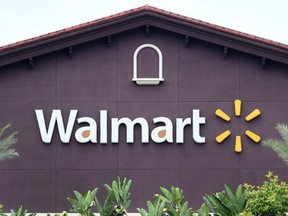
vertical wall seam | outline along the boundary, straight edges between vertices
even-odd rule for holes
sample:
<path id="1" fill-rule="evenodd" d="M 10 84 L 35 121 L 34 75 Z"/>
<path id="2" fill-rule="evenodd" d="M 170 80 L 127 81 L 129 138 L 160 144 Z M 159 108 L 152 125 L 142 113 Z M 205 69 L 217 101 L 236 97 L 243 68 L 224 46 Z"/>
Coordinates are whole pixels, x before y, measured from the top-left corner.
<path id="1" fill-rule="evenodd" d="M 243 103 L 241 96 L 241 55 L 239 52 L 238 59 L 238 97 Z M 242 174 L 243 176 L 242 169 L 242 154 L 240 154 L 240 184 L 242 181 Z M 239 132 L 240 130 L 239 134 L 242 131 L 241 126 L 241 121 L 239 121 Z"/>
<path id="2" fill-rule="evenodd" d="M 54 190 L 54 212 L 56 212 L 57 206 L 57 172 L 57 145 L 58 141 L 56 139 L 56 145 L 54 145 L 55 150 L 54 157 L 55 157 L 54 162 L 54 185 L 55 183 Z M 56 107 L 58 107 L 58 102 L 57 104 L 58 98 L 57 96 L 58 92 L 58 74 L 58 54 L 56 54 L 55 65 L 55 88 L 54 105 Z"/>
<path id="3" fill-rule="evenodd" d="M 179 116 L 179 106 L 180 108 L 179 101 L 179 90 L 180 86 L 179 79 L 179 61 L 180 63 L 179 58 L 180 60 L 179 53 L 179 35 L 177 38 L 177 51 L 178 55 L 177 62 L 177 78 L 178 86 L 177 91 L 178 89 L 177 95 L 178 99 L 177 97 L 177 116 Z M 177 163 L 178 163 L 177 166 L 177 181 L 179 186 L 180 184 L 180 164 L 179 160 L 180 156 L 180 149 L 178 144 L 177 151 L 177 157 L 178 155 L 177 160 L 178 158 Z"/>
<path id="4" fill-rule="evenodd" d="M 117 86 L 117 90 L 116 95 L 117 93 L 116 111 L 117 117 L 119 113 L 119 42 L 116 38 L 116 60 L 117 58 L 116 66 L 117 70 L 116 72 Z M 119 145 L 117 145 L 116 152 L 116 164 L 117 172 L 117 176 L 119 176 Z M 112 134 L 112 131 L 111 132 Z M 110 138 L 111 140 L 111 137 Z"/>

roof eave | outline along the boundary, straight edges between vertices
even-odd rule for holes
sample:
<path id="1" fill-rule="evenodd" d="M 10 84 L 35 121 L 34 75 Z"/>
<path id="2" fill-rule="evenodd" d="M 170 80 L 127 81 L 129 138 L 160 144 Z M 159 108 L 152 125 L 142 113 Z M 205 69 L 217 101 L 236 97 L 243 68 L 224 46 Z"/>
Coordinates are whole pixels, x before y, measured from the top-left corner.
<path id="1" fill-rule="evenodd" d="M 102 38 L 106 36 L 115 34 L 135 28 L 144 25 L 145 22 L 143 14 L 135 14 L 135 15 L 107 22 L 100 23 L 94 26 L 88 28 L 82 29 L 65 34 L 55 37 L 47 38 L 22 46 L 16 47 L 12 49 L 0 53 L 0 66 L 1 66 L 16 62 L 37 56 L 63 49 L 83 43 Z"/>
<path id="2" fill-rule="evenodd" d="M 253 40 L 248 37 L 240 37 L 240 36 L 206 27 L 182 21 L 171 17 L 161 18 L 157 13 L 152 16 L 157 19 L 154 19 L 162 22 L 161 27 L 171 31 L 171 30 L 181 34 L 205 41 L 223 46 L 261 57 L 269 59 L 288 64 L 288 49 L 278 47 L 255 40 Z M 160 27 L 160 25 L 157 26 Z"/>
<path id="3" fill-rule="evenodd" d="M 54 37 L 48 37 L 41 40 L 5 51 L 0 54 L 0 66 L 23 60 L 62 49 L 72 46 L 108 36 L 142 26 L 149 25 L 175 32 L 187 36 L 216 44 L 269 59 L 287 64 L 288 64 L 288 49 L 286 49 L 274 46 L 258 41 L 236 35 L 197 24 L 186 22 L 180 19 L 151 11 L 142 11 L 141 13 L 137 13 L 111 20 L 97 23 L 92 26 L 74 31 Z"/>

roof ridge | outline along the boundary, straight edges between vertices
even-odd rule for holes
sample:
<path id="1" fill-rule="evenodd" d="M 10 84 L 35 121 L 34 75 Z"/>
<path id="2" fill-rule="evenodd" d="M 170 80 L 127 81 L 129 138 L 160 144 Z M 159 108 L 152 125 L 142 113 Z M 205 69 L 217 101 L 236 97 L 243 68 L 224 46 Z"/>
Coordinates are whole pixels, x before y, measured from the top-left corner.
<path id="1" fill-rule="evenodd" d="M 143 10 L 150 10 L 148 9 L 152 7 L 148 5 L 147 6 L 149 7 L 143 6 L 136 8 L 127 10 L 111 15 L 106 16 L 93 20 L 75 25 L 62 29 L 61 29 L 43 34 L 30 38 L 11 43 L 6 45 L 0 46 L 0 52 L 3 52 L 7 50 L 5 49 L 10 49 L 18 47 L 29 44 L 33 42 L 41 41 L 49 38 L 58 36 L 62 34 L 63 33 L 69 33 L 68 31 L 78 30 L 82 29 L 87 28 L 103 21 L 107 21 L 108 20 L 110 21 L 115 19 L 120 18 L 124 15 L 130 15 L 130 14 L 139 12 Z"/>
<path id="2" fill-rule="evenodd" d="M 183 15 L 173 12 L 168 11 L 151 6 L 149 6 L 152 11 L 155 12 L 161 13 L 163 15 L 171 16 L 176 18 L 197 24 L 204 26 L 208 28 L 214 29 L 236 35 L 241 37 L 259 41 L 259 42 L 266 43 L 269 45 L 273 45 L 281 48 L 288 49 L 288 44 L 283 43 L 266 38 L 258 36 L 244 32 L 230 28 L 222 26 L 198 19 L 197 19 Z"/>
<path id="3" fill-rule="evenodd" d="M 286 44 L 275 41 L 257 36 L 229 28 L 214 24 L 208 22 L 193 18 L 168 11 L 146 4 L 146 5 L 131 9 L 111 15 L 76 25 L 72 26 L 45 34 L 23 40 L 2 46 L 0 46 L 0 53 L 16 48 L 21 47 L 37 42 L 42 41 L 53 38 L 73 32 L 91 27 L 92 26 L 119 19 L 124 17 L 143 12 L 153 12 L 161 15 L 166 16 L 180 20 L 186 22 L 198 25 L 215 30 L 226 33 L 234 35 L 239 37 L 248 39 L 262 43 L 279 48 L 284 49 L 288 49 L 288 45 Z"/>

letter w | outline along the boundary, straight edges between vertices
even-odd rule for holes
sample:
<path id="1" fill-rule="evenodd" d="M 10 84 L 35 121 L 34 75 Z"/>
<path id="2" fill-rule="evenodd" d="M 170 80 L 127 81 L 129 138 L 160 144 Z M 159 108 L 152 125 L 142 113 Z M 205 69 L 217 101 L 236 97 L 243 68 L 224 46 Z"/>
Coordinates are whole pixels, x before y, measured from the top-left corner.
<path id="1" fill-rule="evenodd" d="M 45 143 L 50 143 L 51 141 L 56 122 L 57 122 L 58 129 L 61 141 L 64 143 L 69 143 L 74 124 L 77 114 L 78 110 L 71 110 L 70 112 L 66 130 L 64 128 L 63 120 L 61 112 L 61 110 L 53 110 L 51 116 L 49 125 L 47 130 L 43 112 L 43 110 L 35 110 L 37 120 L 42 140 Z"/>

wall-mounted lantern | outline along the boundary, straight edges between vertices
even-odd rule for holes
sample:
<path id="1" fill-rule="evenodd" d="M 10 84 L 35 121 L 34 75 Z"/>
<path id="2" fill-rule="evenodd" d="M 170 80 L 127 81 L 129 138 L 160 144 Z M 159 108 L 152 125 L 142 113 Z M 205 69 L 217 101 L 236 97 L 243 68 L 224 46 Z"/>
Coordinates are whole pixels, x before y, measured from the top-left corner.
<path id="1" fill-rule="evenodd" d="M 163 74 L 163 58 L 162 53 L 158 47 L 152 44 L 143 44 L 136 49 L 133 56 L 133 77 L 132 81 L 137 81 L 135 82 L 139 85 L 157 85 L 162 81 L 164 81 Z M 158 56 L 158 77 L 150 78 L 152 77 L 146 78 L 148 77 L 144 78 L 143 77 L 139 78 L 137 72 L 137 64 L 138 58 L 137 60 L 138 54 L 142 49 L 146 49 L 144 48 L 149 48 L 154 50 L 157 52 Z"/>

